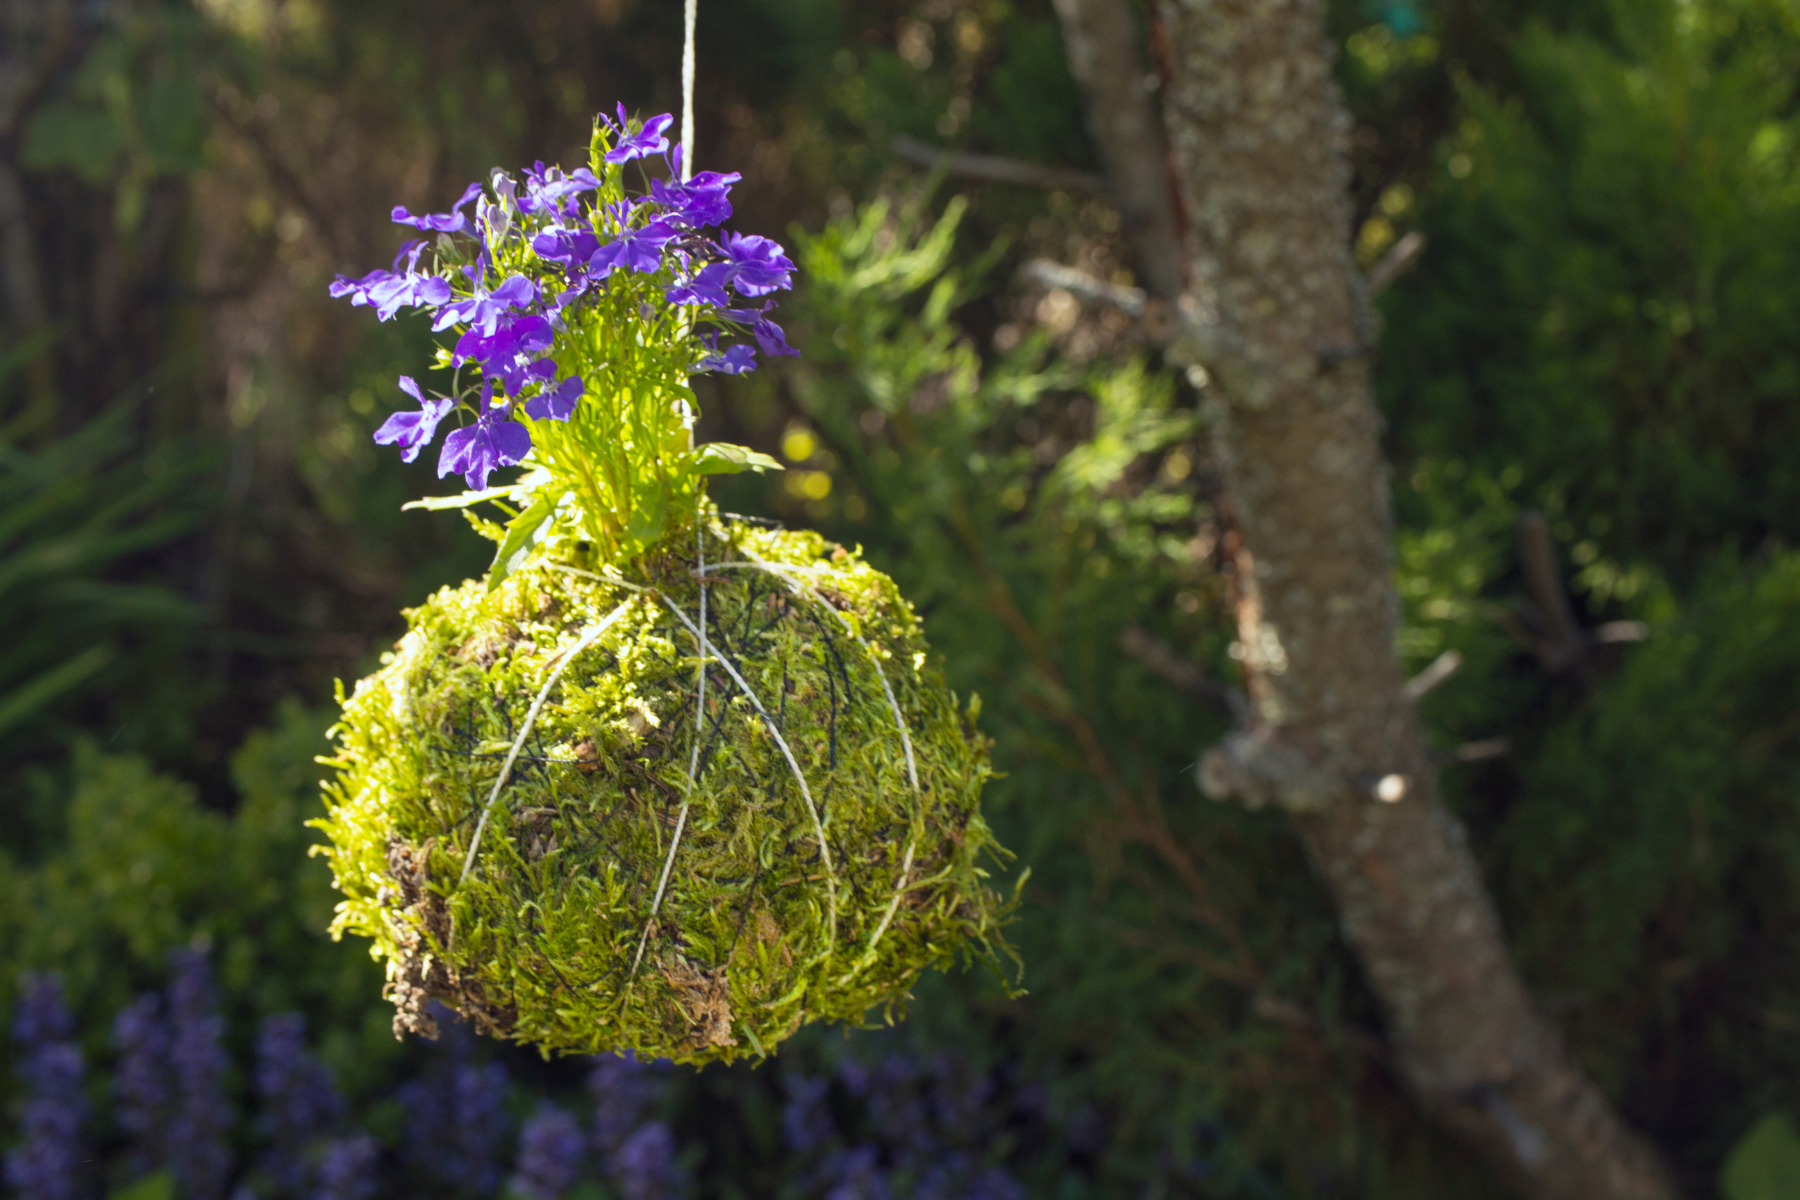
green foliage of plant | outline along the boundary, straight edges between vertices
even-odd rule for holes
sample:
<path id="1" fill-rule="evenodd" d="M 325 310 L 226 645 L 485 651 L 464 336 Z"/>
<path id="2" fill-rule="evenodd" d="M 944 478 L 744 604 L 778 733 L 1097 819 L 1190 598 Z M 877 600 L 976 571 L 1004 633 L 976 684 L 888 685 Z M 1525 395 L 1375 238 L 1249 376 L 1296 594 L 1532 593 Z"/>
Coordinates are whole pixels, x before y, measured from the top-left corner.
<path id="1" fill-rule="evenodd" d="M 1796 1132 L 1792 1117 L 1786 1113 L 1771 1113 L 1757 1122 L 1732 1150 L 1721 1172 L 1719 1189 L 1722 1200 L 1781 1200 L 1800 1190 L 1800 1133 Z"/>
<path id="2" fill-rule="evenodd" d="M 986 749 L 930 668 L 918 622 L 887 578 L 815 535 L 714 528 L 704 613 L 694 560 L 661 550 L 637 561 L 627 577 L 550 562 L 513 574 L 496 590 L 471 582 L 409 613 L 412 628 L 386 666 L 346 702 L 324 830 L 343 903 L 333 930 L 371 936 L 388 969 L 397 1027 L 429 1030 L 426 997 L 445 999 L 486 1031 L 563 1053 L 628 1049 L 688 1063 L 766 1055 L 808 1020 L 860 1023 L 878 1006 L 892 1019 L 917 975 L 977 948 L 992 960 L 1006 907 L 983 881 L 982 858 L 1000 852 L 978 811 Z M 700 621 L 724 667 L 708 671 L 705 700 L 696 692 Z"/>
<path id="3" fill-rule="evenodd" d="M 197 526 L 204 516 L 204 494 L 195 488 L 210 462 L 192 443 L 171 440 L 151 455 L 132 454 L 132 424 L 141 414 L 137 403 L 122 402 L 72 434 L 31 446 L 0 436 L 0 617 L 28 635 L 11 638 L 0 652 L 0 759 L 20 761 L 54 746 L 78 718 L 110 720 L 114 735 L 127 734 L 127 746 L 180 738 L 197 703 L 182 684 L 158 669 L 191 643 L 204 614 L 198 605 L 160 581 L 121 578 L 122 569 L 144 554 L 164 549 Z M 45 348 L 42 343 L 15 351 L 14 364 Z M 0 843 L 23 844 L 18 830 L 10 830 Z"/>
<path id="4" fill-rule="evenodd" d="M 1559 1005 L 1562 1023 L 1587 1063 L 1623 1094 L 1649 1106 L 1668 1089 L 1705 1087 L 1719 1097 L 1704 1123 L 1711 1155 L 1722 1153 L 1726 1129 L 1741 1128 L 1755 1111 L 1800 1100 L 1793 997 L 1800 992 L 1800 948 L 1793 914 L 1800 909 L 1800 818 L 1792 801 L 1800 782 L 1800 630 L 1800 556 L 1788 552 L 1751 571 L 1727 565 L 1716 568 L 1684 616 L 1659 627 L 1579 714 L 1550 733 L 1540 754 L 1524 770 L 1520 791 L 1495 836 L 1496 883 L 1520 959 L 1543 993 Z M 1717 995 L 1733 997 L 1729 1010 L 1715 1005 Z"/>
<path id="5" fill-rule="evenodd" d="M 1214 518 L 1198 487 L 1203 419 L 1169 374 L 1136 361 L 1075 364 L 1039 332 L 1009 350 L 986 353 L 958 325 L 959 310 L 994 289 L 957 246 L 965 204 L 916 195 L 873 203 L 794 241 L 804 281 L 789 307 L 806 355 L 785 372 L 777 402 L 795 415 L 810 454 L 787 473 L 829 472 L 827 500 L 785 501 L 892 572 L 919 608 L 958 691 L 979 691 L 999 773 L 985 806 L 1000 836 L 1032 869 L 1016 928 L 1030 996 L 1011 1006 L 967 977 L 930 980 L 903 1035 L 923 1050 L 952 1045 L 976 1062 L 1020 1061 L 1046 1073 L 1056 1105 L 1104 1115 L 1106 1144 L 1086 1182 L 1046 1164 L 1042 1194 L 1109 1195 L 1157 1187 L 1224 1197 L 1327 1194 L 1333 1186 L 1378 1195 L 1483 1195 L 1482 1185 L 1438 1148 L 1398 1134 L 1411 1119 L 1391 1095 L 1351 1093 L 1368 1065 L 1349 1044 L 1372 1012 L 1325 903 L 1278 819 L 1201 799 L 1188 773 L 1197 747 L 1228 728 L 1229 714 L 1173 689 L 1119 649 L 1121 632 L 1139 623 L 1229 681 L 1229 633 L 1214 616 L 1224 588 L 1208 561 Z M 1319 1018 L 1316 1044 L 1255 1017 L 1246 1007 L 1254 994 L 1293 997 Z M 786 483 L 738 478 L 717 489 L 726 504 L 784 503 L 754 490 Z M 1181 1173 L 1200 1154 L 1213 1172 L 1202 1187 Z"/>
<path id="6" fill-rule="evenodd" d="M 289 704 L 271 728 L 254 734 L 231 760 L 239 807 L 229 815 L 201 806 L 192 785 L 158 772 L 143 757 L 106 754 L 90 743 L 77 747 L 67 791 L 56 797 L 66 809 L 66 834 L 52 853 L 29 865 L 0 856 L 0 1010 L 8 1009 L 24 971 L 53 969 L 63 978 L 94 1055 L 104 1055 L 110 1017 L 137 993 L 164 983 L 169 951 L 198 941 L 211 946 L 219 977 L 237 1018 L 302 1009 L 327 1033 L 327 1052 L 353 1091 L 399 1051 L 382 1022 L 366 1022 L 381 973 L 359 949 L 335 944 L 326 936 L 334 901 L 329 869 L 307 855 L 306 815 L 316 811 L 320 769 L 315 762 L 323 721 L 318 715 Z"/>
<path id="7" fill-rule="evenodd" d="M 1685 585 L 1719 545 L 1755 546 L 1766 535 L 1793 539 L 1800 505 L 1800 429 L 1793 423 L 1800 370 L 1788 334 L 1798 316 L 1791 283 L 1800 260 L 1795 221 L 1800 191 L 1792 102 L 1800 39 L 1789 7 L 1757 0 L 1657 1 L 1614 5 L 1609 37 L 1527 33 L 1513 47 L 1521 87 L 1507 96 L 1473 84 L 1464 89 L 1462 125 L 1439 151 L 1422 220 L 1432 246 L 1417 272 L 1387 301 L 1381 384 L 1401 458 L 1460 455 L 1491 477 L 1512 466 L 1522 471 L 1522 495 L 1564 511 L 1578 540 L 1589 536 L 1622 571 L 1641 563 Z"/>

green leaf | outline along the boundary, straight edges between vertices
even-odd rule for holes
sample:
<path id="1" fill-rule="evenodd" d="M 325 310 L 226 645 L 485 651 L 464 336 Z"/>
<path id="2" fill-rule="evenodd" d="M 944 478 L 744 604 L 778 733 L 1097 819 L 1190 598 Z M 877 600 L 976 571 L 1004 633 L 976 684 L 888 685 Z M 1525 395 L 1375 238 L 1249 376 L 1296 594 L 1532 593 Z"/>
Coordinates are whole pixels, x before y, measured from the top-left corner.
<path id="1" fill-rule="evenodd" d="M 207 130 L 206 116 L 198 86 L 190 75 L 172 75 L 152 79 L 145 88 L 141 115 L 146 147 L 157 167 L 165 171 L 186 173 L 199 170 L 205 164 L 204 147 Z"/>
<path id="2" fill-rule="evenodd" d="M 159 1171 L 109 1194 L 108 1200 L 176 1200 L 175 1184 L 172 1176 L 166 1171 Z"/>
<path id="3" fill-rule="evenodd" d="M 494 590 L 512 570 L 521 565 L 534 543 L 541 539 L 541 535 L 554 520 L 556 507 L 565 493 L 542 487 L 529 505 L 508 523 L 506 537 L 500 544 L 488 576 L 488 591 Z"/>
<path id="4" fill-rule="evenodd" d="M 14 689 L 0 699 L 0 733 L 30 717 L 65 693 L 77 687 L 108 664 L 116 653 L 113 646 L 103 644 L 90 647 Z"/>
<path id="5" fill-rule="evenodd" d="M 513 495 L 520 485 L 511 484 L 477 491 L 471 491 L 448 497 L 428 497 L 402 504 L 402 511 L 420 509 L 432 511 L 465 508 L 475 504 Z"/>
<path id="6" fill-rule="evenodd" d="M 1720 1191 L 1725 1200 L 1785 1200 L 1800 1194 L 1800 1136 L 1789 1113 L 1775 1112 L 1763 1116 L 1737 1144 L 1727 1158 L 1720 1176 Z"/>
<path id="7" fill-rule="evenodd" d="M 21 150 L 21 163 L 29 170 L 41 171 L 68 168 L 90 184 L 102 183 L 114 173 L 116 162 L 124 147 L 123 131 L 108 111 L 74 106 L 64 102 L 53 102 L 40 109 L 26 127 Z"/>
<path id="8" fill-rule="evenodd" d="M 698 473 L 704 475 L 734 474 L 749 470 L 761 471 L 786 469 L 779 461 L 769 456 L 742 446 L 723 443 L 707 443 L 696 450 L 695 468 Z"/>

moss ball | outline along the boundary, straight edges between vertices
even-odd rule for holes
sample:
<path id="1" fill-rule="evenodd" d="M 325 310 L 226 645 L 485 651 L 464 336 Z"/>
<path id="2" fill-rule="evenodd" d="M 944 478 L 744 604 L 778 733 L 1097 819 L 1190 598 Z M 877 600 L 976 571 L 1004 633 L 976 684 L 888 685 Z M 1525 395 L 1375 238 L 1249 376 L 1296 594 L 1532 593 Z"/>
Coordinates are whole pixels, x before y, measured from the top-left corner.
<path id="1" fill-rule="evenodd" d="M 334 932 L 363 933 L 386 962 L 396 1030 L 435 1034 L 426 1001 L 439 999 L 486 1032 L 558 1052 L 632 1051 L 691 1063 L 765 1055 L 808 1020 L 859 1022 L 902 1007 L 919 972 L 970 954 L 992 960 L 1007 950 L 997 931 L 1009 907 L 989 885 L 980 860 L 1003 854 L 978 811 L 987 746 L 931 664 L 918 619 L 888 577 L 817 535 L 730 524 L 708 530 L 703 604 L 709 667 L 700 674 L 701 583 L 694 550 L 653 549 L 622 574 L 593 563 L 542 562 L 489 587 L 479 580 L 443 590 L 407 614 L 411 630 L 343 705 L 322 827 L 342 899 Z"/>

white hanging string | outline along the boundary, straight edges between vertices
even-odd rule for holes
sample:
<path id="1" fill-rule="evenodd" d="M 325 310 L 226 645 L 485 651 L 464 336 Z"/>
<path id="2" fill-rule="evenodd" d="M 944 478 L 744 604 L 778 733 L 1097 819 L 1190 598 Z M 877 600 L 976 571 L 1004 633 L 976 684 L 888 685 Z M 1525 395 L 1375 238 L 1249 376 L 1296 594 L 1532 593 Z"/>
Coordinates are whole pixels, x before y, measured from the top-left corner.
<path id="1" fill-rule="evenodd" d="M 696 71 L 695 33 L 697 17 L 697 0 L 685 0 L 684 23 L 684 44 L 682 64 L 682 86 L 683 92 L 681 133 L 682 149 L 681 173 L 683 183 L 692 177 L 694 156 L 694 130 L 693 99 Z"/>
<path id="2" fill-rule="evenodd" d="M 640 964 L 673 867 L 677 850 L 681 841 L 695 786 L 704 731 L 705 707 L 705 687 L 710 650 L 707 640 L 707 595 L 704 552 L 704 520 L 696 519 L 697 570 L 700 586 L 699 611 L 699 655 L 697 693 L 693 740 L 682 805 L 651 909 L 635 955 L 631 970 L 632 977 Z"/>

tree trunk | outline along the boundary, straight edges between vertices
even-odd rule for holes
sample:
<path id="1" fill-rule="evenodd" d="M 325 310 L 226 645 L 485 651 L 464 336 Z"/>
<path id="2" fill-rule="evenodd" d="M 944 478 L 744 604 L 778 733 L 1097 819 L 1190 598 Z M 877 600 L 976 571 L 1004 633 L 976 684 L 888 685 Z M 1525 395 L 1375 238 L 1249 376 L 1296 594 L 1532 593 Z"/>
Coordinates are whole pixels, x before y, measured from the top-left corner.
<path id="1" fill-rule="evenodd" d="M 1167 51 L 1164 108 L 1187 228 L 1184 332 L 1175 349 L 1210 372 L 1229 502 L 1241 533 L 1239 626 L 1254 712 L 1250 725 L 1204 757 L 1200 779 L 1210 793 L 1284 808 L 1336 903 L 1341 925 L 1383 1007 L 1397 1062 L 1427 1116 L 1485 1155 L 1525 1195 L 1563 1200 L 1662 1200 L 1676 1194 L 1653 1149 L 1621 1123 L 1601 1093 L 1572 1065 L 1510 963 L 1502 932 L 1459 824 L 1440 803 L 1437 781 L 1394 648 L 1397 618 L 1387 481 L 1369 378 L 1366 302 L 1350 252 L 1348 118 L 1334 86 L 1320 0 L 1155 0 Z M 1130 26 L 1126 0 L 1057 0 L 1077 67 L 1098 107 L 1122 91 L 1082 70 L 1076 40 Z"/>

